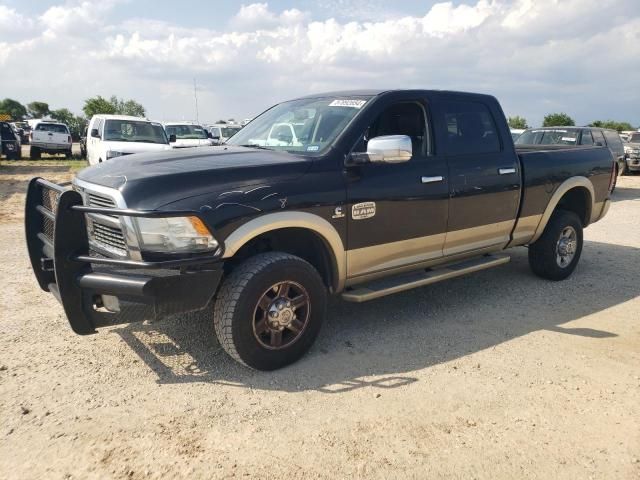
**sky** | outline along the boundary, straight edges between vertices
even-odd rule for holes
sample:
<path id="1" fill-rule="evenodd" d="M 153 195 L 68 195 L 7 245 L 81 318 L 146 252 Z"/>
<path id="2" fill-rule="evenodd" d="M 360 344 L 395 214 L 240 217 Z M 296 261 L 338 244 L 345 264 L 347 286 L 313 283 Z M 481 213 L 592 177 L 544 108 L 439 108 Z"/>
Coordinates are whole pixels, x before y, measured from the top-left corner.
<path id="1" fill-rule="evenodd" d="M 222 0 L 166 2 L 146 0 L 57 1 L 0 0 L 0 99 L 8 97 L 26 103 L 36 100 L 48 102 L 52 109 L 65 107 L 80 114 L 85 99 L 96 95 L 132 98 L 145 105 L 149 117 L 158 120 L 196 120 L 205 123 L 224 118 L 244 119 L 254 116 L 275 103 L 309 93 L 360 88 L 418 88 L 472 91 L 496 95 L 507 115 L 523 115 L 531 126 L 538 126 L 547 112 L 566 112 L 580 124 L 609 119 L 627 121 L 640 127 L 640 0 L 473 0 L 444 2 L 409 0 L 343 0 L 240 2 Z"/>

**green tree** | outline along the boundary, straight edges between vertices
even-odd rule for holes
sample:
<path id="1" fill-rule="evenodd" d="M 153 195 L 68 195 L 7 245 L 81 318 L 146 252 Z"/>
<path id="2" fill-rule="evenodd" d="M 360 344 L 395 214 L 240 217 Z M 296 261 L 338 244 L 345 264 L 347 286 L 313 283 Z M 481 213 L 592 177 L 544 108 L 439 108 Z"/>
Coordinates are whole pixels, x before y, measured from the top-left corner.
<path id="1" fill-rule="evenodd" d="M 82 134 L 85 127 L 87 123 L 87 121 L 84 117 L 75 115 L 72 112 L 65 108 L 55 110 L 50 113 L 50 116 L 54 119 L 67 125 L 74 140 L 78 140 Z"/>
<path id="2" fill-rule="evenodd" d="M 604 121 L 598 120 L 591 123 L 590 126 L 597 127 L 617 130 L 617 132 L 634 130 L 634 127 L 630 123 L 626 122 L 620 122 L 609 120 Z"/>
<path id="3" fill-rule="evenodd" d="M 116 114 L 116 107 L 108 100 L 99 95 L 85 100 L 85 103 L 82 109 L 86 117 L 90 119 L 92 117 L 97 114 Z"/>
<path id="4" fill-rule="evenodd" d="M 34 101 L 27 105 L 29 115 L 33 118 L 42 118 L 46 116 L 50 113 L 49 106 L 46 102 Z"/>
<path id="5" fill-rule="evenodd" d="M 139 117 L 143 117 L 146 115 L 146 111 L 144 107 L 139 103 L 131 99 L 123 102 L 120 99 L 120 105 L 118 111 L 119 114 L 134 116 Z"/>
<path id="6" fill-rule="evenodd" d="M 543 126 L 547 127 L 556 126 L 574 126 L 575 122 L 570 116 L 565 113 L 552 113 L 545 116 L 543 122 Z"/>
<path id="7" fill-rule="evenodd" d="M 6 114 L 10 115 L 13 120 L 16 121 L 22 120 L 26 116 L 27 112 L 27 108 L 19 102 L 10 98 L 6 98 L 0 102 L 0 113 Z"/>
<path id="8" fill-rule="evenodd" d="M 510 128 L 519 129 L 524 129 L 529 128 L 527 124 L 527 122 L 525 118 L 520 116 L 514 116 L 512 117 L 508 117 L 508 123 Z"/>

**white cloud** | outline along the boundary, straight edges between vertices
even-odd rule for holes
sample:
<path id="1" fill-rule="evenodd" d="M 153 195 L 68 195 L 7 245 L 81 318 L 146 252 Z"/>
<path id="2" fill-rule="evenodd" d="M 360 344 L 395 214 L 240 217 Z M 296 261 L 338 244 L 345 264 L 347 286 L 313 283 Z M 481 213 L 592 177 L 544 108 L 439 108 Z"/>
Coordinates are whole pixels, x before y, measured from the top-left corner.
<path id="1" fill-rule="evenodd" d="M 377 16 L 376 21 L 358 20 L 348 0 L 332 1 L 353 13 L 351 21 L 314 20 L 310 14 L 295 9 L 275 11 L 266 3 L 243 4 L 227 24 L 216 22 L 216 29 L 192 28 L 165 20 L 127 18 L 119 24 L 112 20 L 113 2 L 77 2 L 51 7 L 35 20 L 0 5 L 0 32 L 10 16 L 12 25 L 21 25 L 22 37 L 0 44 L 0 68 L 16 67 L 37 72 L 57 72 L 44 82 L 41 75 L 0 78 L 2 94 L 26 97 L 21 100 L 48 99 L 52 104 L 79 109 L 84 98 L 95 94 L 129 96 L 144 102 L 151 115 L 180 118 L 192 114 L 193 78 L 198 78 L 201 117 L 250 116 L 277 100 L 312 91 L 361 87 L 416 87 L 472 90 L 496 94 L 509 114 L 522 114 L 536 123 L 551 106 L 574 114 L 579 122 L 608 117 L 639 123 L 640 56 L 635 53 L 640 42 L 640 14 L 634 14 L 637 0 L 476 0 L 437 3 L 420 15 Z"/>

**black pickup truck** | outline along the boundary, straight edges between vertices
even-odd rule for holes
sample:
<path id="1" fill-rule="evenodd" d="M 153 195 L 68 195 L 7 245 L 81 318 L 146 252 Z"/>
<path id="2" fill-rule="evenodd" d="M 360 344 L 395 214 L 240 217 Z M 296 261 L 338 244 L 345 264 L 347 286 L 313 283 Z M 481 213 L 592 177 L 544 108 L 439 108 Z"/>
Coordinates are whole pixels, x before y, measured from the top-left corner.
<path id="1" fill-rule="evenodd" d="M 327 294 L 336 294 L 348 301 L 361 302 L 507 263 L 509 247 L 527 246 L 532 272 L 546 279 L 561 280 L 572 274 L 581 254 L 584 228 L 606 215 L 615 169 L 612 153 L 605 147 L 548 149 L 540 147 L 515 148 L 502 109 L 494 97 L 478 94 L 421 90 L 357 91 L 319 94 L 281 103 L 264 112 L 221 146 L 134 155 L 82 169 L 70 185 L 57 185 L 37 177 L 30 182 L 26 203 L 26 237 L 33 270 L 42 289 L 53 293 L 61 302 L 73 330 L 80 335 L 92 333 L 99 327 L 213 307 L 215 331 L 224 349 L 235 359 L 255 369 L 276 369 L 299 359 L 313 344 L 325 316 Z"/>

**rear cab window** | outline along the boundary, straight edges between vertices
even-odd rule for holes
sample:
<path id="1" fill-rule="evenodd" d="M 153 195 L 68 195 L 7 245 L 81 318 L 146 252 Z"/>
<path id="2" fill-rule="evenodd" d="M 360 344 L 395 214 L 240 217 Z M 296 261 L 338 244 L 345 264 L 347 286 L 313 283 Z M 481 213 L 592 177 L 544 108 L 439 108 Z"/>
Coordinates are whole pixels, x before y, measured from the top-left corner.
<path id="1" fill-rule="evenodd" d="M 39 123 L 36 127 L 36 131 L 45 131 L 55 133 L 69 134 L 69 131 L 66 125 L 62 124 L 44 123 Z"/>

